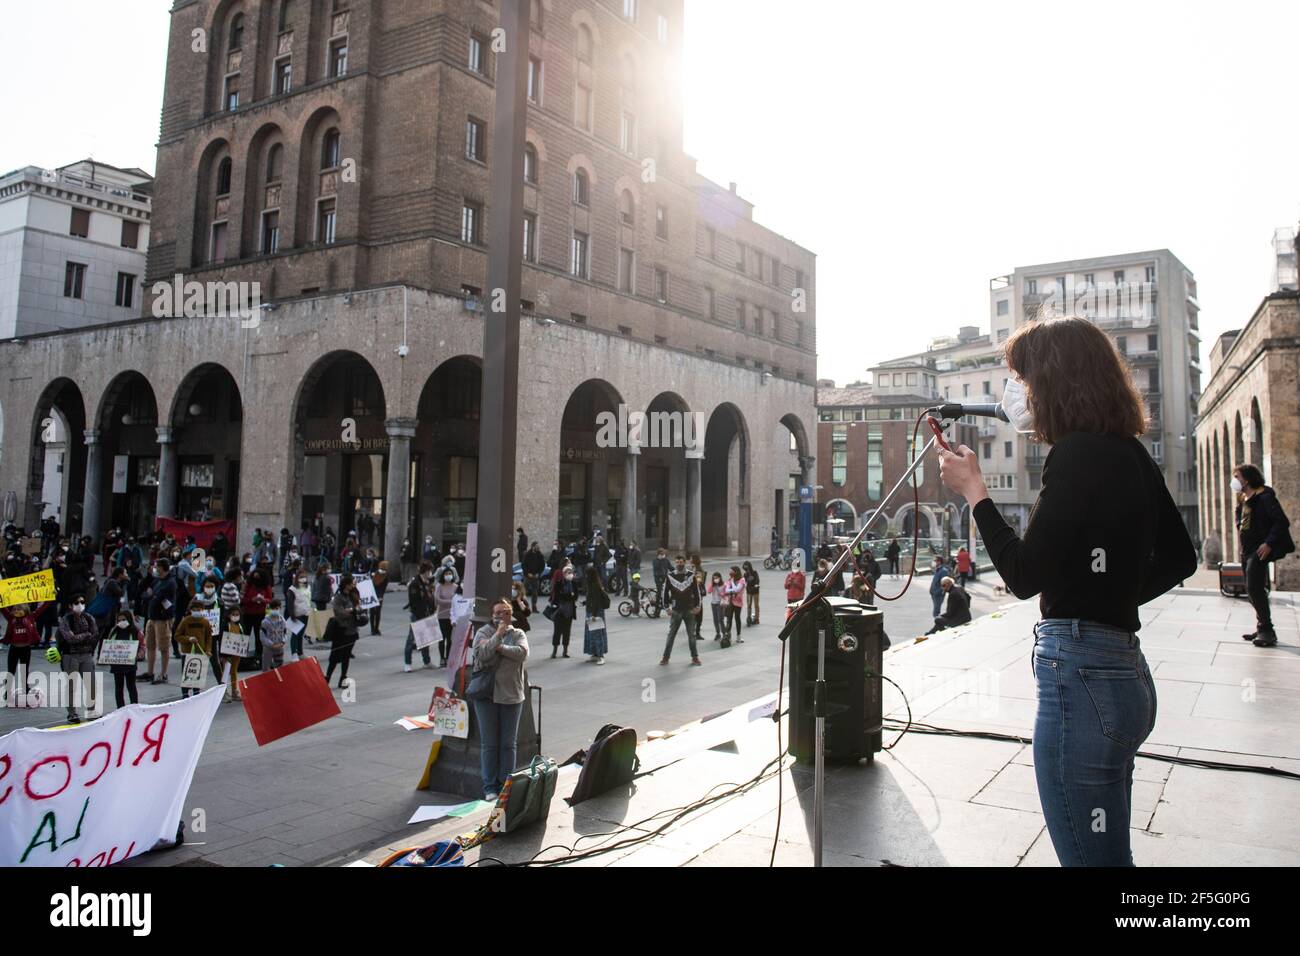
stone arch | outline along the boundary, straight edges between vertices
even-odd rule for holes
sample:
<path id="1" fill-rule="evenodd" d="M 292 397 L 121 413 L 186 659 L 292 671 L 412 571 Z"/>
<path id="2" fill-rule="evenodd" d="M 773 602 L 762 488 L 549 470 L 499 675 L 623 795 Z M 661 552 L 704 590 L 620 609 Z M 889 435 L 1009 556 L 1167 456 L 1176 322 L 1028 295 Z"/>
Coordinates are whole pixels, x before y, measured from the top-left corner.
<path id="1" fill-rule="evenodd" d="M 226 223 L 224 244 L 226 255 L 230 252 L 229 220 L 231 212 L 230 193 L 219 194 L 218 180 L 219 168 L 223 161 L 230 160 L 233 167 L 233 158 L 229 141 L 223 137 L 210 141 L 201 154 L 196 173 L 194 223 L 191 256 L 191 265 L 196 268 L 214 260 L 219 252 L 218 223 Z"/>
<path id="2" fill-rule="evenodd" d="M 559 486 L 557 502 L 557 536 L 566 542 L 580 538 L 590 538 L 593 529 L 608 529 L 612 539 L 627 535 L 628 509 L 624 507 L 627 493 L 635 494 L 635 476 L 628 477 L 629 458 L 636 458 L 629 450 L 630 426 L 625 430 L 621 425 L 627 419 L 618 412 L 627 403 L 618 389 L 606 379 L 593 377 L 587 379 L 571 390 L 560 412 L 559 430 Z"/>
<path id="3" fill-rule="evenodd" d="M 251 93 L 255 70 L 253 57 L 248 56 L 254 40 L 252 24 L 247 15 L 244 0 L 222 0 L 215 7 L 212 18 L 209 22 L 207 37 L 207 53 L 208 67 L 204 103 L 206 112 L 210 114 L 223 111 L 222 95 L 224 79 L 229 72 L 233 61 L 238 61 L 242 89 Z M 238 14 L 245 14 L 244 39 L 238 56 L 234 57 L 228 48 L 231 21 Z"/>
<path id="4" fill-rule="evenodd" d="M 1242 421 L 1240 411 L 1237 411 L 1234 416 L 1234 429 L 1233 433 L 1234 437 L 1233 454 L 1234 454 L 1233 467 L 1246 462 L 1246 452 L 1243 435 Z"/>
<path id="5" fill-rule="evenodd" d="M 571 181 L 575 173 L 580 168 L 586 172 L 590 186 L 594 190 L 599 181 L 594 164 L 586 154 L 576 153 L 569 160 L 566 166 L 566 170 Z"/>
<path id="6" fill-rule="evenodd" d="M 1251 423 L 1251 432 L 1248 444 L 1248 456 L 1250 461 L 1260 468 L 1267 482 L 1271 477 L 1265 467 L 1265 439 L 1263 422 L 1257 397 L 1252 397 L 1249 412 L 1249 419 Z"/>
<path id="7" fill-rule="evenodd" d="M 291 488 L 298 489 L 298 501 L 285 502 L 289 519 L 299 526 L 316 522 L 335 531 L 340 546 L 362 512 L 377 524 L 372 537 L 383 541 L 382 509 L 386 488 L 388 402 L 381 375 L 363 355 L 348 349 L 338 349 L 318 357 L 304 375 L 293 398 L 291 421 L 292 427 Z"/>
<path id="8" fill-rule="evenodd" d="M 592 63 L 596 60 L 597 51 L 601 45 L 602 41 L 601 33 L 592 14 L 585 8 L 574 11 L 570 21 L 573 27 L 575 45 L 573 53 L 576 60 L 577 54 L 577 38 L 580 27 L 585 25 L 590 32 L 592 40 Z"/>
<path id="9" fill-rule="evenodd" d="M 159 514 L 159 490 L 163 481 L 176 481 L 176 474 L 165 474 L 159 442 L 159 406 L 153 385 L 145 374 L 135 369 L 127 369 L 116 374 L 102 393 L 94 422 L 104 466 L 97 489 L 101 503 L 99 528 L 84 530 L 96 538 L 104 527 L 121 527 L 136 535 L 150 534 L 154 528 L 153 518 Z M 127 469 L 125 475 L 115 475 L 115 463 L 126 458 Z"/>
<path id="10" fill-rule="evenodd" d="M 243 399 L 236 375 L 221 362 L 210 361 L 199 364 L 187 372 L 174 393 L 165 420 L 160 428 L 160 437 L 168 437 L 175 463 L 173 485 L 160 489 L 160 506 L 181 519 L 238 518 L 243 457 Z"/>
<path id="11" fill-rule="evenodd" d="M 525 139 L 526 143 L 532 145 L 535 149 L 537 153 L 539 164 L 547 162 L 548 156 L 544 138 L 534 128 L 530 127 L 526 130 Z"/>
<path id="12" fill-rule="evenodd" d="M 477 520 L 477 469 L 481 414 L 482 360 L 478 356 L 463 354 L 442 359 L 427 377 L 418 396 L 411 448 L 411 477 L 417 492 L 409 506 L 407 525 L 402 534 L 414 543 L 429 535 L 443 554 L 452 542 L 465 542 L 467 522 Z"/>
<path id="13" fill-rule="evenodd" d="M 661 391 L 645 407 L 646 421 L 641 438 L 641 447 L 638 464 L 643 477 L 637 486 L 644 489 L 640 496 L 644 503 L 644 520 L 640 525 L 644 550 L 662 546 L 668 548 L 698 547 L 699 542 L 690 540 L 688 530 L 698 534 L 698 523 L 688 529 L 688 517 L 698 521 L 694 514 L 687 515 L 696 506 L 689 500 L 688 465 L 684 448 L 664 447 L 661 441 L 664 419 L 656 419 L 656 415 L 677 413 L 683 416 L 690 414 L 690 406 L 681 395 L 673 391 Z"/>
<path id="14" fill-rule="evenodd" d="M 825 514 L 829 516 L 832 506 L 836 506 L 836 512 L 841 516 L 846 509 L 852 516 L 852 522 L 841 525 L 839 533 L 855 533 L 859 526 L 860 517 L 855 506 L 846 498 L 835 498 L 825 503 L 824 510 Z"/>
<path id="15" fill-rule="evenodd" d="M 724 548 L 735 554 L 747 553 L 749 549 L 750 487 L 750 441 L 747 422 L 741 410 L 733 403 L 725 402 L 718 405 L 708 419 L 704 436 L 704 457 L 701 463 L 701 546 L 705 548 Z"/>
<path id="16" fill-rule="evenodd" d="M 60 376 L 48 383 L 37 399 L 32 422 L 30 463 L 25 515 L 18 515 L 15 519 L 30 529 L 36 526 L 44 513 L 57 508 L 57 517 L 65 532 L 82 529 L 85 481 L 88 456 L 84 433 L 87 427 L 86 402 L 79 386 L 69 378 Z M 52 456 L 47 467 L 46 455 Z"/>
<path id="17" fill-rule="evenodd" d="M 287 168 L 287 150 L 283 131 L 277 123 L 267 123 L 258 129 L 249 142 L 245 158 L 244 190 L 244 209 L 241 242 L 242 255 L 268 255 L 278 250 L 264 247 L 263 220 L 265 212 L 272 211 L 279 215 L 281 229 L 293 213 L 292 209 L 285 210 L 286 201 L 285 179 Z M 280 177 L 273 183 L 268 177 L 268 158 L 275 147 L 280 147 Z"/>

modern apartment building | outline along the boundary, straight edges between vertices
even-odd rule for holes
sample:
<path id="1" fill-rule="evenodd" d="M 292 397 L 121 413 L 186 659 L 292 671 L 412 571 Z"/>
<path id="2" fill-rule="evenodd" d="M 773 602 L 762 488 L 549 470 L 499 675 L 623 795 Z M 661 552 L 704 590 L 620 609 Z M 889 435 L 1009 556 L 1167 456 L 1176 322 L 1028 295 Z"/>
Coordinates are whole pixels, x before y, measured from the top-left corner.
<path id="1" fill-rule="evenodd" d="M 126 320 L 138 315 L 142 306 L 146 253 L 149 241 L 153 178 L 139 168 L 123 169 L 87 159 L 54 170 L 28 166 L 0 177 L 0 339 Z"/>
<path id="2" fill-rule="evenodd" d="M 953 402 L 988 403 L 1000 401 L 1008 373 L 1002 355 L 1003 343 L 1020 324 L 1056 315 L 1074 315 L 1091 320 L 1111 336 L 1126 359 L 1149 411 L 1149 428 L 1142 440 L 1163 470 L 1169 488 L 1193 536 L 1198 534 L 1196 460 L 1193 437 L 1201 385 L 1199 313 L 1194 276 L 1168 249 L 1026 266 L 990 281 L 989 334 L 981 334 L 976 327 L 963 327 L 957 336 L 935 339 L 928 350 L 872 368 L 873 380 L 886 376 L 892 384 L 900 374 L 933 377 L 938 398 Z M 1041 484 L 1042 467 L 1048 450 L 995 419 L 975 419 L 981 463 L 993 500 L 1012 526 L 1022 530 Z"/>

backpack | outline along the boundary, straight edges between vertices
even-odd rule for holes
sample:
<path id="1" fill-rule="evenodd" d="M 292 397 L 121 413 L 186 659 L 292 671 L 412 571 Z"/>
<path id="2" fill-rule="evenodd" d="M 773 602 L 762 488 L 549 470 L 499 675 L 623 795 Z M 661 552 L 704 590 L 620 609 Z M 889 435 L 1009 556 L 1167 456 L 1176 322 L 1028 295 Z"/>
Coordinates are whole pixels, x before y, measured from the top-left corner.
<path id="1" fill-rule="evenodd" d="M 566 801 L 571 806 L 631 782 L 640 765 L 636 752 L 637 736 L 634 729 L 608 723 L 599 730 L 590 749 L 576 753 L 564 763 L 580 763 L 582 767 L 574 792 Z"/>

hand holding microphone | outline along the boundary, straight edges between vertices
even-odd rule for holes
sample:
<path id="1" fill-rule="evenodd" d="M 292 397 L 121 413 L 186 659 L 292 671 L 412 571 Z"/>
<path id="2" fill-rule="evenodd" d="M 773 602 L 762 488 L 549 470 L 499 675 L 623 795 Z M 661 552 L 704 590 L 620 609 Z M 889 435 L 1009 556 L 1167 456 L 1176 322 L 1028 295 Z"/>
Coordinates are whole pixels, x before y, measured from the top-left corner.
<path id="1" fill-rule="evenodd" d="M 962 443 L 955 451 L 949 451 L 942 448 L 937 449 L 940 465 L 940 477 L 945 486 L 954 493 L 962 495 L 972 507 L 980 501 L 990 496 L 981 473 L 976 452 Z"/>

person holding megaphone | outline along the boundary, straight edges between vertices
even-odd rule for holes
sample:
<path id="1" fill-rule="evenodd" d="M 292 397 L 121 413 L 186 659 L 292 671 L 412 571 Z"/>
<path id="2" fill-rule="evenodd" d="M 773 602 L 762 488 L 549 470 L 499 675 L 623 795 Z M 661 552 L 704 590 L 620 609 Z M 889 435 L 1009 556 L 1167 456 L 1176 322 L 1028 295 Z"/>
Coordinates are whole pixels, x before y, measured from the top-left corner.
<path id="1" fill-rule="evenodd" d="M 1036 625 L 1032 664 L 1039 695 L 1032 750 L 1037 786 L 1050 838 L 1062 866 L 1133 866 L 1129 829 L 1134 756 L 1154 727 L 1157 712 L 1156 689 L 1138 641 L 1139 608 L 1195 572 L 1196 557 L 1192 542 L 1159 467 L 1137 437 L 1146 431 L 1146 412 L 1121 356 L 1105 333 L 1082 318 L 1061 318 L 1024 324 L 1009 337 L 1004 351 L 1010 373 L 1000 405 L 1019 434 L 1052 445 L 1043 467 L 1041 490 L 1021 537 L 1007 525 L 988 493 L 975 452 L 967 446 L 939 451 L 941 479 L 950 490 L 966 497 L 993 562 L 1009 590 L 1021 599 L 1039 596 L 1041 619 Z"/>

